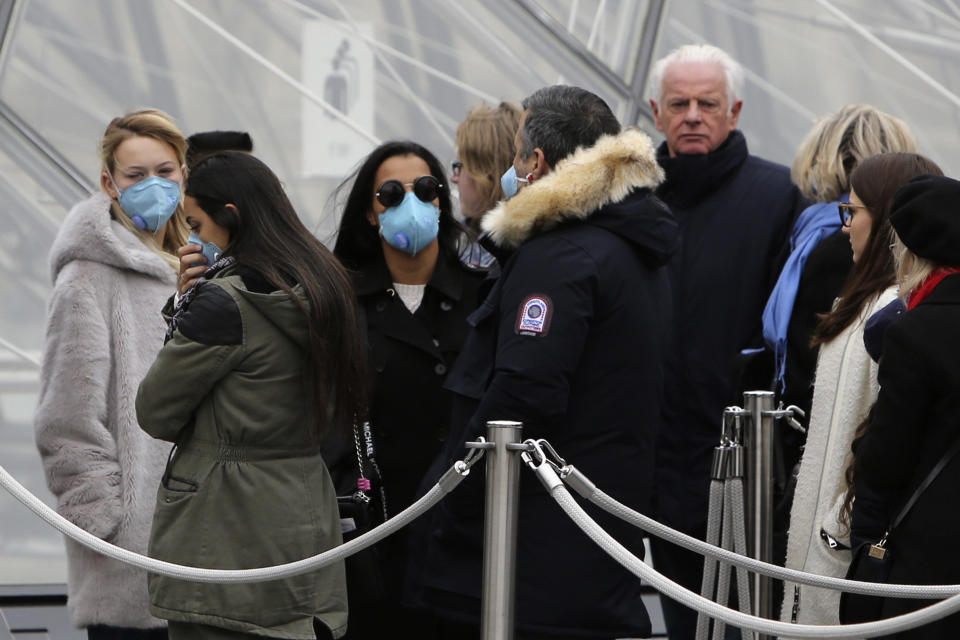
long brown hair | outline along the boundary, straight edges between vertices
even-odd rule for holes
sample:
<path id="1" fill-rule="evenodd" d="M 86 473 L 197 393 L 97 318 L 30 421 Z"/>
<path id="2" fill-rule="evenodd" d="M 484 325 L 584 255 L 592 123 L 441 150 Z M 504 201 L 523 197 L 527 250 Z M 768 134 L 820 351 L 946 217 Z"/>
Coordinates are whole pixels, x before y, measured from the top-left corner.
<path id="1" fill-rule="evenodd" d="M 839 295 L 839 301 L 833 310 L 820 316 L 820 322 L 813 333 L 812 346 L 828 342 L 836 337 L 856 320 L 866 303 L 873 297 L 895 283 L 895 263 L 890 247 L 893 237 L 889 217 L 892 201 L 897 190 L 915 176 L 925 174 L 943 175 L 941 169 L 932 161 L 922 155 L 911 153 L 894 152 L 875 155 L 863 160 L 851 174 L 851 187 L 867 209 L 871 219 L 871 233 L 863 252 L 854 265 Z"/>
<path id="2" fill-rule="evenodd" d="M 851 443 L 851 455 L 848 459 L 846 468 L 844 474 L 844 478 L 846 482 L 846 489 L 838 518 L 841 525 L 846 528 L 846 533 L 849 533 L 851 521 L 852 510 L 852 506 L 855 495 L 855 456 L 860 443 L 868 428 L 873 416 L 876 404 L 874 403 L 871 407 L 866 416 L 857 426 L 854 432 L 854 436 Z"/>

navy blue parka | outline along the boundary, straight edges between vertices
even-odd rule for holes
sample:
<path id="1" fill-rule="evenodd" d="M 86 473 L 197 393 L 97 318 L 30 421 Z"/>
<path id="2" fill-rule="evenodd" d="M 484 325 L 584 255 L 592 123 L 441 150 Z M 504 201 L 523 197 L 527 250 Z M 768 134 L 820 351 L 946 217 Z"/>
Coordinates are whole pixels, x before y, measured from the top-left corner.
<path id="1" fill-rule="evenodd" d="M 487 420 L 518 420 L 524 423 L 523 437 L 544 438 L 605 491 L 641 511 L 649 510 L 653 485 L 653 466 L 662 384 L 661 354 L 670 314 L 669 289 L 663 266 L 674 250 L 677 230 L 670 212 L 650 191 L 662 177 L 647 136 L 631 130 L 607 138 L 557 164 L 555 171 L 525 189 L 485 217 L 484 227 L 500 247 L 515 248 L 481 307 L 468 319 L 473 328 L 445 385 L 455 394 L 452 436 L 429 481 L 466 453 L 462 443 L 485 434 Z M 651 627 L 640 597 L 640 581 L 609 558 L 568 519 L 528 469 L 521 472 L 516 613 L 520 631 L 602 638 L 648 636 Z M 410 587 L 421 604 L 446 617 L 476 623 L 480 610 L 484 470 L 480 463 L 459 488 L 440 503 L 423 529 L 419 574 Z M 637 553 L 643 555 L 639 530 L 592 510 L 603 526 Z"/>

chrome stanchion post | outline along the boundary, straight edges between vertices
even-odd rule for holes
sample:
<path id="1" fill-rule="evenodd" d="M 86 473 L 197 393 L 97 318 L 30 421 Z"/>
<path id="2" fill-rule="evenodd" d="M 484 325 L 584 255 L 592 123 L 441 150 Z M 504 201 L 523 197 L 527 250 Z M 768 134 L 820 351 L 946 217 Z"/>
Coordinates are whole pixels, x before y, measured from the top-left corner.
<path id="1" fill-rule="evenodd" d="M 482 603 L 481 637 L 485 640 L 512 640 L 514 636 L 516 546 L 520 460 L 516 454 L 517 444 L 521 442 L 522 423 L 510 421 L 491 421 L 487 423 L 488 439 L 495 446 L 487 453 L 484 546 L 484 565 Z M 514 445 L 511 450 L 507 445 Z"/>
<path id="2" fill-rule="evenodd" d="M 750 415 L 750 426 L 743 431 L 746 460 L 744 480 L 748 546 L 749 554 L 756 559 L 772 562 L 773 496 L 773 417 L 770 413 L 774 407 L 774 393 L 769 391 L 750 391 L 744 393 L 744 408 Z M 752 609 L 755 615 L 771 618 L 773 610 L 771 577 L 753 574 Z M 769 636 L 760 636 L 762 640 Z"/>

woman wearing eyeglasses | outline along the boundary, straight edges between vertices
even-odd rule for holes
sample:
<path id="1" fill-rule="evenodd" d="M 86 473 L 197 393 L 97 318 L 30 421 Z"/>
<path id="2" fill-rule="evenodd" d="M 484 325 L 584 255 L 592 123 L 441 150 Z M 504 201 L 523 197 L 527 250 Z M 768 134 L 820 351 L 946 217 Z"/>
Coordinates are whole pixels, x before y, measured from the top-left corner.
<path id="1" fill-rule="evenodd" d="M 467 333 L 467 315 L 476 308 L 482 273 L 466 269 L 458 260 L 457 249 L 464 232 L 453 216 L 448 182 L 436 157 L 419 144 L 403 141 L 385 143 L 372 152 L 356 173 L 343 211 L 334 253 L 353 272 L 355 286 L 368 337 L 369 423 L 388 513 L 391 517 L 412 503 L 421 480 L 446 437 L 449 424 L 449 399 L 440 386 L 459 351 Z M 407 535 L 405 530 L 378 545 L 386 587 L 384 598 L 372 603 L 361 594 L 350 592 L 349 638 L 394 637 L 403 629 L 415 630 L 419 637 L 430 637 L 426 621 L 399 607 Z M 357 458 L 351 442 L 331 463 L 341 494 L 356 490 Z"/>
<path id="2" fill-rule="evenodd" d="M 892 238 L 889 214 L 896 190 L 916 175 L 941 172 L 933 162 L 915 153 L 883 153 L 864 159 L 851 174 L 850 202 L 839 204 L 842 229 L 849 239 L 854 265 L 830 312 L 822 315 L 813 337 L 814 344 L 820 346 L 807 441 L 800 464 L 795 498 L 791 510 L 786 566 L 822 575 L 843 577 L 850 562 L 849 526 L 843 510 L 847 484 L 844 474 L 850 459 L 850 448 L 857 426 L 865 419 L 878 393 L 877 366 L 864 347 L 864 329 L 869 318 L 896 298 L 895 269 L 890 246 Z M 802 585 L 787 584 L 781 612 L 782 619 L 807 624 L 838 624 L 839 592 Z"/>

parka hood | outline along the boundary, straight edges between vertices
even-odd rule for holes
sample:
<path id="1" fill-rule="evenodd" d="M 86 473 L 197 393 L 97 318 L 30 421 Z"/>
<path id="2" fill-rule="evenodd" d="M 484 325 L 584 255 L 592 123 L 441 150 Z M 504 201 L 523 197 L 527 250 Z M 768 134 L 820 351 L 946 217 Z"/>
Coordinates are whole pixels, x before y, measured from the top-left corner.
<path id="1" fill-rule="evenodd" d="M 268 293 L 260 293 L 242 288 L 236 288 L 238 294 L 266 318 L 276 326 L 279 331 L 300 347 L 305 348 L 309 347 L 309 335 L 306 315 L 302 307 L 289 294 L 282 290 L 278 290 Z M 293 289 L 302 304 L 307 305 L 307 300 L 300 285 L 296 285 Z"/>
<path id="2" fill-rule="evenodd" d="M 105 193 L 97 192 L 75 206 L 67 216 L 60 228 L 51 249 L 49 261 L 53 281 L 65 265 L 75 260 L 84 260 L 103 264 L 153 277 L 172 285 L 176 283 L 177 273 L 163 258 L 143 243 L 137 236 L 111 217 L 110 212 L 111 200 Z"/>
<path id="3" fill-rule="evenodd" d="M 581 148 L 558 163 L 554 170 L 539 180 L 522 189 L 512 198 L 499 204 L 483 218 L 482 228 L 497 245 L 509 249 L 517 248 L 532 236 L 545 232 L 565 222 L 584 221 L 604 228 L 619 235 L 640 248 L 653 264 L 663 264 L 675 250 L 678 240 L 677 226 L 668 208 L 650 193 L 663 180 L 665 175 L 656 160 L 655 151 L 649 137 L 638 129 L 630 128 L 617 135 L 602 136 L 591 148 Z"/>

